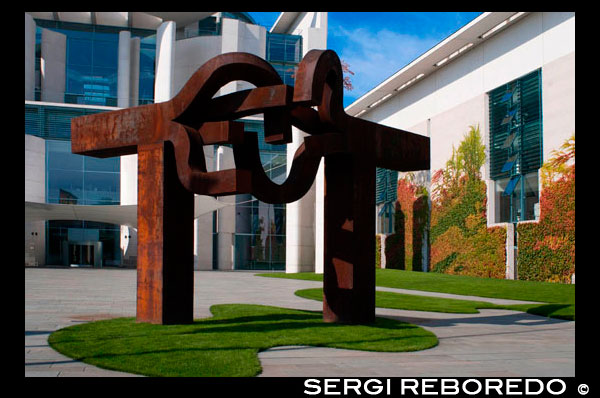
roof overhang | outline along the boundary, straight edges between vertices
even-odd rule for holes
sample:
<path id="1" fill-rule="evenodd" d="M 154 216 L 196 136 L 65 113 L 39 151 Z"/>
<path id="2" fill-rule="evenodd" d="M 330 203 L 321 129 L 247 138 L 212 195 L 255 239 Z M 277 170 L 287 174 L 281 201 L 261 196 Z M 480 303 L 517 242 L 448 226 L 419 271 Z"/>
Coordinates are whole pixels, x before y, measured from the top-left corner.
<path id="1" fill-rule="evenodd" d="M 31 202 L 25 201 L 25 222 L 30 222 L 52 220 L 70 220 L 103 222 L 137 228 L 137 205 L 99 205 L 95 206 L 89 205 L 55 204 Z M 232 204 L 221 201 L 209 196 L 199 195 L 195 195 L 195 200 L 194 219 L 200 216 L 230 205 Z"/>
<path id="2" fill-rule="evenodd" d="M 278 33 L 285 34 L 289 32 L 293 23 L 298 17 L 302 12 L 282 12 L 277 19 L 271 28 L 270 33 Z"/>
<path id="3" fill-rule="evenodd" d="M 376 106 L 392 97 L 405 88 L 451 62 L 510 25 L 515 20 L 529 13 L 507 12 L 488 12 L 482 14 L 450 36 L 442 41 L 374 88 L 345 108 L 346 113 L 352 116 L 361 116 Z"/>
<path id="4" fill-rule="evenodd" d="M 157 29 L 164 21 L 174 21 L 179 26 L 184 26 L 212 15 L 216 12 L 26 12 L 34 18 L 48 20 L 82 23 L 86 24 L 114 26 L 143 29 Z"/>

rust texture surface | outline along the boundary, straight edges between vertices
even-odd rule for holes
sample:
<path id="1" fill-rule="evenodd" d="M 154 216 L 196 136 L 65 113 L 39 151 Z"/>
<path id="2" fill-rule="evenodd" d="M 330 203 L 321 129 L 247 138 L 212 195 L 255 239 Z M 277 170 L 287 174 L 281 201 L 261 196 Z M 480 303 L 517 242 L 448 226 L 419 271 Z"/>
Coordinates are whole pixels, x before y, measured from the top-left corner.
<path id="1" fill-rule="evenodd" d="M 265 203 L 288 203 L 298 200 L 311 188 L 322 157 L 325 165 L 324 286 L 323 317 L 326 322 L 371 323 L 375 316 L 375 257 L 373 239 L 375 232 L 375 167 L 404 171 L 429 169 L 429 138 L 347 115 L 343 109 L 342 69 L 338 56 L 332 50 L 310 50 L 299 64 L 294 87 L 285 85 L 273 67 L 263 59 L 249 53 L 228 53 L 214 57 L 196 71 L 177 95 L 169 101 L 80 117 L 72 119 L 72 153 L 99 157 L 109 157 L 138 153 L 138 270 L 137 321 L 167 324 L 192 322 L 193 302 L 193 193 L 215 196 L 249 193 Z M 271 144 L 291 143 L 292 125 L 308 134 L 296 151 L 286 181 L 277 185 L 266 175 L 260 160 L 257 133 L 245 131 L 243 123 L 235 120 L 254 114 L 264 114 L 264 140 Z M 232 144 L 235 169 L 207 172 L 202 146 L 216 144 Z M 213 97 L 222 86 L 238 79 L 254 84 L 255 88 Z"/>

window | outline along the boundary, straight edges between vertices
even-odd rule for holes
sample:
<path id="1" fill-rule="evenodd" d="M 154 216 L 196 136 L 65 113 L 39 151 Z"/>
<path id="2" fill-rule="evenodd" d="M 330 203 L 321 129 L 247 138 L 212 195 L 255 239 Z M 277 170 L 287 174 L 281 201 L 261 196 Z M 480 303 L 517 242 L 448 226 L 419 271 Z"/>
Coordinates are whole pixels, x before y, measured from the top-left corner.
<path id="1" fill-rule="evenodd" d="M 46 198 L 47 203 L 56 203 L 94 205 L 116 205 L 120 203 L 120 157 L 101 159 L 92 158 L 71 153 L 71 145 L 69 141 L 46 140 L 46 179 L 47 183 Z"/>
<path id="2" fill-rule="evenodd" d="M 233 263 L 234 269 L 271 270 L 285 270 L 286 220 L 286 204 L 268 204 L 258 200 L 250 194 L 235 195 L 235 221 L 233 237 Z M 260 158 L 265 174 L 275 183 L 282 184 L 287 177 L 287 164 L 286 145 L 271 145 L 264 142 L 264 126 L 263 121 L 255 120 L 242 120 L 245 125 L 245 130 L 257 133 Z M 219 246 L 215 243 L 221 227 L 226 230 L 227 226 L 219 226 L 215 211 L 213 226 L 213 269 L 218 268 L 218 256 L 231 256 L 231 253 L 219 253 Z"/>
<path id="3" fill-rule="evenodd" d="M 397 198 L 397 191 L 398 173 L 397 171 L 380 168 L 376 168 L 376 195 L 375 202 L 377 206 L 377 219 L 376 232 L 388 234 L 394 233 L 394 204 Z"/>
<path id="4" fill-rule="evenodd" d="M 294 85 L 294 80 L 293 76 L 295 73 L 297 65 L 300 61 L 302 56 L 302 36 L 268 33 L 267 36 L 266 54 L 267 60 L 271 63 L 282 79 L 285 85 Z"/>
<path id="5" fill-rule="evenodd" d="M 489 94 L 490 146 L 490 175 L 495 185 L 495 222 L 515 222 L 535 219 L 539 200 L 538 171 L 542 164 L 542 115 L 541 92 L 541 70 L 537 70 L 493 90 Z"/>
<path id="6" fill-rule="evenodd" d="M 62 22 L 36 19 L 39 34 L 36 34 L 36 48 L 41 47 L 41 29 L 43 28 L 62 33 L 66 36 L 66 82 L 64 102 L 69 103 L 110 106 L 117 106 L 118 43 L 120 31 L 129 30 L 132 37 L 140 37 L 139 103 L 144 104 L 153 102 L 155 48 L 156 32 L 152 30 Z M 36 65 L 40 63 L 41 54 L 38 50 L 36 54 Z"/>

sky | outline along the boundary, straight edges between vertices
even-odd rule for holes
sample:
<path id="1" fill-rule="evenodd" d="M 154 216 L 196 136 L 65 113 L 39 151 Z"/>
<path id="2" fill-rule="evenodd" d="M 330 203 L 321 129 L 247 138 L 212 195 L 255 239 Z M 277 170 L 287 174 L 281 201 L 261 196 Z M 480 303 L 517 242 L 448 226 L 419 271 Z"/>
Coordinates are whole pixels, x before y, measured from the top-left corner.
<path id="1" fill-rule="evenodd" d="M 344 108 L 348 105 L 449 36 L 481 14 L 481 12 L 328 12 L 328 49 L 335 50 L 339 57 L 347 63 L 354 74 L 350 76 L 353 87 L 352 91 L 344 90 Z M 271 28 L 280 13 L 276 12 L 249 12 L 258 24 Z"/>

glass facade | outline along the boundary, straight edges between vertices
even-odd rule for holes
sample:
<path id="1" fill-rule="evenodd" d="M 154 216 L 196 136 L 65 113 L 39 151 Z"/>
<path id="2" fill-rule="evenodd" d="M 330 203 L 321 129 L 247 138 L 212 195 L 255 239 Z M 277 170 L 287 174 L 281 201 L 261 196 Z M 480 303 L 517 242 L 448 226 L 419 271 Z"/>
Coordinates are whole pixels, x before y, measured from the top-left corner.
<path id="1" fill-rule="evenodd" d="M 152 103 L 154 94 L 156 31 L 63 22 L 36 19 L 36 100 L 41 100 L 41 57 L 42 29 L 49 29 L 66 35 L 65 84 L 64 102 L 87 105 L 117 106 L 118 43 L 120 31 L 129 30 L 133 37 L 140 37 L 139 105 Z M 46 139 L 46 202 L 60 204 L 95 205 L 118 205 L 120 201 L 120 158 L 101 159 L 71 154 L 70 126 L 71 118 L 105 111 L 99 109 L 25 104 L 25 132 Z M 285 270 L 286 223 L 286 204 L 266 204 L 249 195 L 236 195 L 235 231 L 233 238 L 233 269 Z M 121 266 L 120 226 L 105 223 L 81 221 L 46 221 L 46 264 L 56 265 Z M 287 85 L 293 85 L 295 70 L 302 57 L 302 37 L 298 36 L 267 33 L 266 56 Z M 264 142 L 264 123 L 259 120 L 244 120 L 246 131 L 258 132 L 260 157 L 266 174 L 276 183 L 282 183 L 286 177 L 286 145 L 271 145 Z M 177 39 L 201 35 L 221 35 L 221 22 L 213 16 L 177 31 Z M 246 13 L 223 13 L 222 18 L 236 18 L 248 23 L 254 23 Z M 217 212 L 215 212 L 213 233 L 218 234 Z M 219 253 L 214 251 L 214 266 Z"/>
<path id="2" fill-rule="evenodd" d="M 233 263 L 234 269 L 247 270 L 253 269 L 262 270 L 285 270 L 286 220 L 286 204 L 269 204 L 261 202 L 248 193 L 244 195 L 236 195 L 235 216 L 235 232 L 233 238 Z M 262 121 L 256 121 L 244 120 L 245 130 L 258 133 L 261 162 L 267 176 L 274 182 L 280 184 L 286 180 L 287 172 L 286 145 L 272 145 L 264 143 L 264 126 Z M 218 234 L 218 227 L 215 221 L 213 232 Z M 217 268 L 216 261 L 212 267 Z"/>
<path id="3" fill-rule="evenodd" d="M 120 193 L 120 157 L 103 159 L 71 154 L 71 141 L 46 140 L 46 202 L 85 205 L 118 205 Z"/>
<path id="4" fill-rule="evenodd" d="M 541 91 L 541 70 L 537 70 L 489 92 L 490 131 L 490 173 L 495 185 L 495 222 L 514 222 L 537 219 L 539 196 L 538 171 L 542 164 L 542 114 Z"/>
<path id="5" fill-rule="evenodd" d="M 93 205 L 118 205 L 120 201 L 120 157 L 101 159 L 72 154 L 70 141 L 47 139 L 46 144 L 46 203 Z M 106 223 L 82 221 L 46 221 L 46 264 L 59 265 L 68 265 L 72 264 L 101 267 L 121 265 L 120 238 L 120 226 Z"/>
<path id="6" fill-rule="evenodd" d="M 152 103 L 154 94 L 154 71 L 156 34 L 155 30 L 148 30 L 43 20 L 36 19 L 37 30 L 36 37 L 36 67 L 37 75 L 36 80 L 38 93 L 40 88 L 39 68 L 41 55 L 41 38 L 42 27 L 66 35 L 66 76 L 64 102 L 69 103 L 108 106 L 117 106 L 118 45 L 119 41 L 119 32 L 126 30 L 130 31 L 132 37 L 140 37 L 140 51 L 139 100 L 140 104 Z M 39 92 L 35 98 L 39 99 Z"/>

